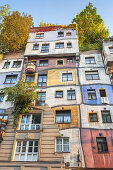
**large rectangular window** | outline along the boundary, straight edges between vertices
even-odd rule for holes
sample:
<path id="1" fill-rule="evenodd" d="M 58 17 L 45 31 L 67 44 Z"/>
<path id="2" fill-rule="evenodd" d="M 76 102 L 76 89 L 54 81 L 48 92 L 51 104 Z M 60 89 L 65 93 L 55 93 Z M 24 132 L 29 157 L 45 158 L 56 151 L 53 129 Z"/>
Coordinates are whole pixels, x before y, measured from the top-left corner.
<path id="1" fill-rule="evenodd" d="M 70 151 L 69 146 L 69 138 L 56 138 L 56 152 L 69 152 Z"/>
<path id="2" fill-rule="evenodd" d="M 39 75 L 38 78 L 38 86 L 46 86 L 47 82 L 47 75 Z"/>
<path id="3" fill-rule="evenodd" d="M 105 111 L 101 111 L 102 117 L 103 124 L 104 123 L 111 123 L 112 122 L 111 118 L 110 111 L 104 110 Z"/>
<path id="4" fill-rule="evenodd" d="M 39 66 L 48 66 L 48 60 L 40 60 L 40 62 Z"/>
<path id="5" fill-rule="evenodd" d="M 46 97 L 46 93 L 44 92 L 39 92 L 38 95 L 38 104 L 44 106 L 45 104 Z"/>
<path id="6" fill-rule="evenodd" d="M 87 71 L 85 72 L 86 80 L 98 80 L 99 78 L 99 76 L 98 71 Z"/>
<path id="7" fill-rule="evenodd" d="M 95 62 L 95 58 L 93 57 L 85 57 L 85 63 L 88 64 L 94 64 Z"/>
<path id="8" fill-rule="evenodd" d="M 21 123 L 20 126 L 20 130 L 39 130 L 40 129 L 41 119 L 41 114 L 37 114 L 35 115 L 22 115 Z"/>
<path id="9" fill-rule="evenodd" d="M 96 93 L 95 89 L 89 89 L 87 90 L 88 96 L 88 100 L 95 100 L 96 98 Z"/>
<path id="10" fill-rule="evenodd" d="M 16 83 L 17 79 L 17 75 L 6 75 L 5 83 L 10 84 L 12 84 Z"/>
<path id="11" fill-rule="evenodd" d="M 42 44 L 42 47 L 41 52 L 49 52 L 49 44 Z"/>
<path id="12" fill-rule="evenodd" d="M 64 43 L 56 43 L 56 44 L 55 48 L 58 49 L 64 48 Z"/>
<path id="13" fill-rule="evenodd" d="M 26 75 L 26 82 L 34 82 L 35 76 L 33 75 Z"/>
<path id="14" fill-rule="evenodd" d="M 56 111 L 56 123 L 71 123 L 71 111 L 69 110 L 60 110 Z"/>
<path id="15" fill-rule="evenodd" d="M 62 81 L 73 81 L 73 78 L 72 73 L 62 73 Z"/>
<path id="16" fill-rule="evenodd" d="M 37 161 L 38 159 L 39 142 L 38 140 L 32 140 L 28 141 L 24 140 L 22 141 L 17 141 L 16 147 L 14 160 L 17 161 Z"/>
<path id="17" fill-rule="evenodd" d="M 67 99 L 70 100 L 75 100 L 76 98 L 75 94 L 75 90 L 68 90 L 67 93 Z"/>
<path id="18" fill-rule="evenodd" d="M 106 137 L 96 137 L 97 145 L 98 151 L 99 153 L 108 152 L 108 149 Z"/>
<path id="19" fill-rule="evenodd" d="M 21 65 L 21 61 L 14 61 L 13 64 L 14 69 L 15 68 L 19 68 Z"/>

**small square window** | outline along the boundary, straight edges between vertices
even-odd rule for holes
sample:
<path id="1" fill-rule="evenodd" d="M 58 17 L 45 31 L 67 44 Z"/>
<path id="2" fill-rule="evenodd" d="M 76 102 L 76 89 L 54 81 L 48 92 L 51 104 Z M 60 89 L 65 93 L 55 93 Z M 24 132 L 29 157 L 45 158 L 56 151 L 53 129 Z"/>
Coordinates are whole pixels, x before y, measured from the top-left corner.
<path id="1" fill-rule="evenodd" d="M 37 33 L 36 36 L 37 39 L 43 39 L 44 37 L 44 33 Z"/>
<path id="2" fill-rule="evenodd" d="M 57 60 L 57 65 L 63 65 L 63 60 Z"/>
<path id="3" fill-rule="evenodd" d="M 101 111 L 102 117 L 103 124 L 104 123 L 111 123 L 112 122 L 111 118 L 110 111 L 104 110 L 106 111 Z"/>
<path id="4" fill-rule="evenodd" d="M 70 43 L 67 43 L 67 48 L 72 48 L 72 43 L 68 42 Z"/>
<path id="5" fill-rule="evenodd" d="M 49 44 L 42 44 L 42 47 L 41 52 L 49 52 Z"/>
<path id="6" fill-rule="evenodd" d="M 75 100 L 76 98 L 75 94 L 75 90 L 68 90 L 67 92 L 67 96 L 68 100 Z"/>
<path id="7" fill-rule="evenodd" d="M 71 32 L 67 32 L 66 35 L 67 36 L 71 36 L 73 34 Z"/>
<path id="8" fill-rule="evenodd" d="M 6 75 L 5 83 L 10 84 L 15 84 L 17 80 L 17 75 Z"/>
<path id="9" fill-rule="evenodd" d="M 96 100 L 96 93 L 95 89 L 89 89 L 87 90 L 88 96 L 88 100 Z"/>
<path id="10" fill-rule="evenodd" d="M 96 137 L 97 145 L 98 151 L 99 153 L 108 152 L 108 149 L 106 137 Z"/>
<path id="11" fill-rule="evenodd" d="M 69 138 L 56 138 L 56 152 L 69 152 Z"/>
<path id="12" fill-rule="evenodd" d="M 0 93 L 0 102 L 3 102 L 4 97 L 4 93 Z"/>
<path id="13" fill-rule="evenodd" d="M 33 50 L 39 50 L 39 44 L 33 44 Z"/>
<path id="14" fill-rule="evenodd" d="M 100 95 L 100 97 L 106 97 L 106 90 L 104 89 L 99 89 Z"/>
<path id="15" fill-rule="evenodd" d="M 60 31 L 59 33 L 58 31 L 58 37 L 64 37 L 64 32 Z"/>
<path id="16" fill-rule="evenodd" d="M 40 62 L 39 66 L 48 66 L 48 60 L 40 60 Z"/>
<path id="17" fill-rule="evenodd" d="M 63 91 L 56 91 L 56 98 L 62 98 L 63 96 Z"/>
<path id="18" fill-rule="evenodd" d="M 98 120 L 97 113 L 89 113 L 89 121 L 92 122 L 98 122 Z"/>
<path id="19" fill-rule="evenodd" d="M 33 75 L 26 75 L 26 82 L 34 82 L 35 76 Z"/>
<path id="20" fill-rule="evenodd" d="M 5 62 L 3 69 L 4 67 L 4 69 L 8 69 L 10 65 L 10 62 Z"/>
<path id="21" fill-rule="evenodd" d="M 62 81 L 73 81 L 73 78 L 72 73 L 62 73 Z"/>
<path id="22" fill-rule="evenodd" d="M 72 58 L 67 58 L 67 63 L 72 63 L 73 62 Z"/>
<path id="23" fill-rule="evenodd" d="M 13 64 L 14 69 L 15 68 L 19 68 L 21 65 L 21 61 L 14 61 Z"/>

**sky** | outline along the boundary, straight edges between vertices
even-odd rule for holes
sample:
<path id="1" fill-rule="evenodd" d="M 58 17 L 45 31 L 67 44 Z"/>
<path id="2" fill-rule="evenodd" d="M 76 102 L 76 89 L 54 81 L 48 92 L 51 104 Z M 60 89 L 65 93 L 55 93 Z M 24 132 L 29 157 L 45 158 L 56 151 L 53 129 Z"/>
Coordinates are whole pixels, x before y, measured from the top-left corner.
<path id="1" fill-rule="evenodd" d="M 104 21 L 106 26 L 109 30 L 110 32 L 110 36 L 113 36 L 113 0 L 0 0 L 0 4 L 1 6 L 7 4 L 9 4 L 11 8 L 11 11 L 16 11 L 17 9 L 20 13 L 24 12 L 31 15 L 33 18 L 34 26 L 38 26 L 38 25 L 41 21 L 46 22 L 48 22 L 54 24 L 62 24 L 67 25 L 71 23 L 73 18 L 76 17 L 76 14 L 81 12 L 88 4 L 90 1 L 93 5 L 93 6 L 97 8 L 97 14 L 101 15 L 101 17 Z"/>

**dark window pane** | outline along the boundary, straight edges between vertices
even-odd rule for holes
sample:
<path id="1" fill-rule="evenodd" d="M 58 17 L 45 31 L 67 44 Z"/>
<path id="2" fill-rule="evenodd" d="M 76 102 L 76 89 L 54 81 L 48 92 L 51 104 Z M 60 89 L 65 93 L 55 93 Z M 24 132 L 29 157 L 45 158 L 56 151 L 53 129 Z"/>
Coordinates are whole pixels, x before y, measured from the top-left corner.
<path id="1" fill-rule="evenodd" d="M 63 95 L 63 91 L 56 91 L 56 98 L 60 98 L 61 97 L 62 99 Z"/>
<path id="2" fill-rule="evenodd" d="M 106 93 L 105 89 L 98 90 L 100 91 L 100 97 L 106 97 Z"/>
<path id="3" fill-rule="evenodd" d="M 15 68 L 19 68 L 21 65 L 21 61 L 14 61 L 13 64 L 14 69 Z"/>

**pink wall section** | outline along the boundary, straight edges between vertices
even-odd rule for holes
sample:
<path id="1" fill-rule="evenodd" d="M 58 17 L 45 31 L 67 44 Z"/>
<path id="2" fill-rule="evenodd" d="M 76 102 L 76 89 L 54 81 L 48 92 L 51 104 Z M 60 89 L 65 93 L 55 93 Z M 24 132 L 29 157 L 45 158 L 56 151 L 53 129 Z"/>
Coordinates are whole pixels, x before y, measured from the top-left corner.
<path id="1" fill-rule="evenodd" d="M 94 129 L 96 130 L 90 129 L 82 129 L 82 141 L 84 153 L 86 164 L 87 168 L 109 168 L 113 167 L 113 147 L 112 143 L 113 137 L 113 130 L 98 130 Z M 106 137 L 108 148 L 108 152 L 104 153 L 98 153 L 97 143 L 96 141 L 96 137 L 100 137 L 100 133 L 101 135 L 101 137 Z M 92 147 L 95 147 L 95 149 L 92 149 Z"/>

